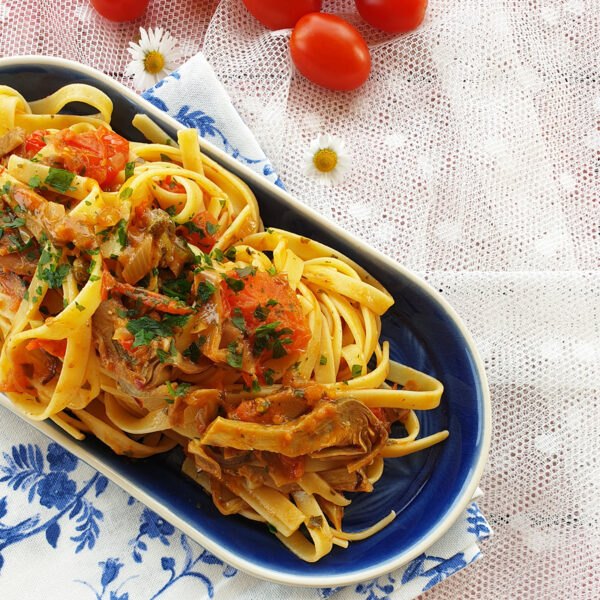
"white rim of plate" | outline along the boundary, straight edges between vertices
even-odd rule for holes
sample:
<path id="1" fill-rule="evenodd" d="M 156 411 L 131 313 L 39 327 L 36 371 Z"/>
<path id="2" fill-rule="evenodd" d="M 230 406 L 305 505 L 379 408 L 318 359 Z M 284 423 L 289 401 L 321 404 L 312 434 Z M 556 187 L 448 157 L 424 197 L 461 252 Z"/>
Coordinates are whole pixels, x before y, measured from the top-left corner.
<path id="1" fill-rule="evenodd" d="M 243 173 L 242 178 L 251 181 L 253 185 L 264 188 L 305 215 L 322 223 L 350 245 L 359 246 L 362 252 L 384 263 L 412 282 L 435 301 L 447 314 L 462 335 L 472 356 L 476 373 L 480 381 L 483 404 L 483 433 L 479 454 L 469 482 L 455 499 L 452 506 L 434 528 L 418 542 L 394 558 L 365 569 L 358 569 L 347 575 L 315 576 L 301 576 L 285 572 L 272 571 L 238 556 L 222 547 L 191 526 L 183 519 L 165 507 L 151 495 L 133 486 L 129 480 L 103 463 L 90 452 L 76 444 L 73 439 L 44 422 L 35 422 L 25 418 L 15 407 L 6 396 L 0 393 L 0 403 L 49 437 L 58 441 L 85 462 L 108 477 L 115 483 L 177 527 L 187 535 L 229 564 L 259 578 L 278 583 L 303 587 L 333 587 L 349 585 L 376 578 L 403 566 L 421 554 L 446 533 L 469 504 L 480 480 L 487 460 L 491 439 L 491 403 L 488 383 L 483 363 L 470 333 L 449 303 L 421 278 L 379 251 L 367 245 L 295 198 L 288 193 L 233 158 L 206 140 L 200 138 L 201 146 L 207 149 L 224 167 Z M 143 98 L 99 70 L 68 59 L 46 56 L 25 55 L 13 57 L 0 58 L 0 68 L 20 66 L 54 66 L 65 67 L 101 81 L 129 100 L 139 105 L 148 113 L 169 124 L 177 130 L 185 128 L 178 121 Z"/>

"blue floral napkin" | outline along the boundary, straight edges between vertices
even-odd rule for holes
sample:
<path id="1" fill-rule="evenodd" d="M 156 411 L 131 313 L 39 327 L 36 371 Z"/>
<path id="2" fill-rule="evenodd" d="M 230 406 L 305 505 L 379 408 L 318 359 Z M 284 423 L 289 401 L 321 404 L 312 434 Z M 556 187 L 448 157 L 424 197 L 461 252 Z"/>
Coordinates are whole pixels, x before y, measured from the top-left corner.
<path id="1" fill-rule="evenodd" d="M 490 528 L 474 501 L 446 534 L 423 554 L 401 569 L 372 581 L 343 588 L 290 588 L 256 579 L 225 564 L 107 479 L 0 405 L 0 599 L 21 600 L 25 598 L 96 600 L 153 600 L 157 598 L 203 598 L 261 600 L 286 597 L 291 600 L 389 600 L 410 600 L 480 557 L 478 542 L 491 535 Z M 197 127 L 201 135 L 277 184 L 281 184 L 270 163 L 232 105 L 225 91 L 202 56 L 198 55 L 143 95 L 187 126 Z"/>

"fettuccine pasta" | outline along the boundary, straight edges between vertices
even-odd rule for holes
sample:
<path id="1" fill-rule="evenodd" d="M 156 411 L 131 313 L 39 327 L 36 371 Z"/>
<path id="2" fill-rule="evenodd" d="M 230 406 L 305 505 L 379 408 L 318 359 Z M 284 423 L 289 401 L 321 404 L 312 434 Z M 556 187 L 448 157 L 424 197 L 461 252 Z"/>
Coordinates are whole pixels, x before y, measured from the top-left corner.
<path id="1" fill-rule="evenodd" d="M 241 180 L 201 152 L 196 130 L 182 129 L 174 141 L 144 115 L 135 116 L 134 125 L 147 136 L 148 144 L 128 141 L 111 130 L 112 101 L 101 91 L 83 84 L 67 85 L 48 97 L 29 104 L 16 90 L 0 85 L 0 336 L 0 387 L 28 419 L 51 419 L 78 440 L 91 433 L 118 453 L 140 459 L 181 446 L 187 455 L 182 469 L 207 491 L 223 515 L 237 514 L 264 523 L 291 550 L 305 561 L 316 561 L 333 549 L 374 534 L 394 518 L 394 512 L 365 531 L 349 533 L 342 529 L 343 510 L 350 502 L 344 492 L 370 492 L 384 470 L 383 459 L 403 456 L 443 441 L 446 431 L 420 439 L 417 411 L 437 408 L 444 388 L 436 379 L 390 360 L 388 342 L 380 343 L 380 317 L 394 302 L 388 291 L 351 260 L 312 240 L 275 228 L 263 228 L 255 196 Z M 86 117 L 57 113 L 74 101 L 90 105 L 95 113 Z M 402 422 L 407 435 L 392 438 L 392 424 Z"/>

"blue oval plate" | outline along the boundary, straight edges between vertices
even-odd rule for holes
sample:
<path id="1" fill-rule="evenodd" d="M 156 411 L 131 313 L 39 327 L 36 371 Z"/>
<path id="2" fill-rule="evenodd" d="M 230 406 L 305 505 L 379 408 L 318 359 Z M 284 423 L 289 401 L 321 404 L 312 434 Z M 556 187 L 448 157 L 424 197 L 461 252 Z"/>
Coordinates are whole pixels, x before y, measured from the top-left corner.
<path id="1" fill-rule="evenodd" d="M 331 246 L 357 262 L 384 285 L 396 300 L 382 321 L 382 337 L 390 342 L 392 358 L 437 377 L 446 387 L 440 408 L 419 414 L 424 436 L 445 428 L 451 433 L 444 443 L 402 459 L 387 460 L 384 474 L 371 494 L 357 494 L 345 514 L 344 529 L 350 531 L 364 529 L 394 510 L 399 514 L 387 528 L 363 541 L 351 543 L 348 549 L 336 548 L 316 564 L 305 563 L 286 550 L 265 526 L 237 517 L 224 517 L 215 509 L 210 498 L 194 483 L 179 472 L 182 456 L 178 451 L 144 460 L 134 460 L 116 455 L 92 437 L 78 443 L 50 422 L 31 424 L 90 464 L 229 564 L 262 578 L 291 585 L 318 586 L 346 585 L 379 576 L 411 561 L 445 533 L 468 504 L 481 476 L 488 452 L 491 428 L 489 395 L 484 370 L 471 336 L 449 304 L 421 280 L 391 260 L 362 243 L 204 140 L 202 150 L 243 179 L 257 195 L 264 223 L 304 235 Z M 174 138 L 181 125 L 145 100 L 98 71 L 68 60 L 45 57 L 0 58 L 0 83 L 16 88 L 28 101 L 44 97 L 66 84 L 80 82 L 95 85 L 110 96 L 114 104 L 112 125 L 117 132 L 132 140 L 145 141 L 130 123 L 135 113 L 146 113 Z M 10 409 L 15 409 L 7 398 L 0 396 L 0 401 Z"/>

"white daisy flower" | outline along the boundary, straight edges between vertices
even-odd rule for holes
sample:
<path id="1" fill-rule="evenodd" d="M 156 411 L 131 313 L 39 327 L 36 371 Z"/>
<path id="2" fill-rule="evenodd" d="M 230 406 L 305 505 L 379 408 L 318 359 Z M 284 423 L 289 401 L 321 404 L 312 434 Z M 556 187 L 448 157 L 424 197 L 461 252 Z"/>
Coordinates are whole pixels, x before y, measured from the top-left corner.
<path id="1" fill-rule="evenodd" d="M 160 28 L 146 30 L 140 26 L 140 38 L 139 43 L 130 42 L 128 50 L 133 59 L 126 67 L 125 75 L 134 77 L 133 84 L 138 89 L 143 90 L 153 86 L 176 68 L 181 57 L 180 51 L 176 48 L 177 40 L 168 33 Z"/>
<path id="2" fill-rule="evenodd" d="M 350 167 L 350 156 L 345 150 L 343 141 L 335 138 L 328 134 L 323 134 L 313 141 L 304 157 L 303 166 L 303 173 L 307 176 L 313 177 L 319 179 L 324 185 L 334 185 L 341 182 Z"/>

